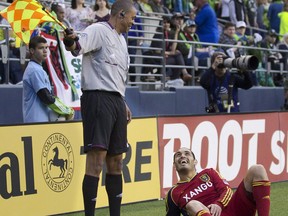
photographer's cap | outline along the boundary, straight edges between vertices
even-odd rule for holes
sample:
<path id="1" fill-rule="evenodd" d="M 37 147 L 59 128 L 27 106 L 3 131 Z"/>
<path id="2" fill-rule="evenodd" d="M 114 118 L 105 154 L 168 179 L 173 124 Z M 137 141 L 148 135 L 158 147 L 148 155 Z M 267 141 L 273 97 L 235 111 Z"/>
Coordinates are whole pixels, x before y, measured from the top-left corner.
<path id="1" fill-rule="evenodd" d="M 246 23 L 243 21 L 238 21 L 236 24 L 236 28 L 246 28 Z"/>

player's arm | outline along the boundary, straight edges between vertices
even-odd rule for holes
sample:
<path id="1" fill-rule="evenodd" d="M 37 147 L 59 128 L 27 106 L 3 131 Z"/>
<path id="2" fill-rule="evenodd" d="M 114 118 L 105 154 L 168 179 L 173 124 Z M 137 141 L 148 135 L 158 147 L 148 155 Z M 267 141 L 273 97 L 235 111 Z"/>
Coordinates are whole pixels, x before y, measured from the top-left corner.
<path id="1" fill-rule="evenodd" d="M 171 196 L 171 192 L 172 190 L 170 189 L 166 196 L 165 200 L 166 206 L 166 216 L 180 216 L 181 211 L 180 210 L 176 204 L 174 202 Z"/>
<path id="2" fill-rule="evenodd" d="M 219 195 L 219 197 L 217 201 L 213 203 L 218 205 L 223 209 L 227 206 L 231 199 L 233 194 L 233 192 L 227 181 L 215 170 L 213 169 L 211 169 L 211 177 L 213 178 L 213 182 L 216 189 Z"/>
<path id="3" fill-rule="evenodd" d="M 74 112 L 73 108 L 67 106 L 62 102 L 61 102 L 59 98 L 55 96 L 46 88 L 42 88 L 37 92 L 37 96 L 41 99 L 39 100 L 46 105 L 56 113 L 60 115 L 61 116 L 65 116 L 66 120 L 70 120 L 74 118 Z"/>
<path id="4" fill-rule="evenodd" d="M 45 104 L 45 105 L 49 105 L 54 103 L 55 102 L 55 98 L 54 97 L 51 93 L 47 88 L 43 88 L 41 89 L 37 92 L 37 96 L 40 98 L 41 102 Z"/>

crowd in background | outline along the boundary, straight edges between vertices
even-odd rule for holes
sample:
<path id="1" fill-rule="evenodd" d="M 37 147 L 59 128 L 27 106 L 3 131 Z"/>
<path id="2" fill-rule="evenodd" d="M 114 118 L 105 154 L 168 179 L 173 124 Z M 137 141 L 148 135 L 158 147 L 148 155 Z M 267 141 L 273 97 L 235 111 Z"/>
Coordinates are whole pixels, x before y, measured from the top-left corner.
<path id="1" fill-rule="evenodd" d="M 267 69 L 268 62 L 271 70 L 287 71 L 287 53 L 276 50 L 288 50 L 288 1 L 274 0 L 221 0 L 217 1 L 207 0 L 134 0 L 134 4 L 140 17 L 157 17 L 163 19 L 162 21 L 136 18 L 136 23 L 127 35 L 133 38 L 128 40 L 128 46 L 162 47 L 162 45 L 147 39 L 151 38 L 180 40 L 185 42 L 167 42 L 165 49 L 166 62 L 177 65 L 192 65 L 209 66 L 209 59 L 214 51 L 222 50 L 228 57 L 235 58 L 244 55 L 256 55 L 260 61 L 259 68 Z M 114 2 L 110 0 L 97 0 L 90 2 L 83 0 L 71 0 L 71 2 L 57 1 L 41 1 L 65 26 L 71 27 L 76 31 L 81 31 L 95 22 L 108 21 L 110 16 L 110 5 Z M 259 72 L 255 80 L 255 85 L 283 86 L 285 79 L 282 72 L 270 74 L 271 78 L 269 83 L 263 81 L 265 75 L 267 81 L 267 74 Z M 167 76 L 171 79 L 182 79 L 184 84 L 189 85 L 191 78 L 190 71 L 182 68 L 176 69 L 167 69 Z M 9 82 L 13 84 L 21 82 L 24 68 L 19 62 L 12 61 L 10 65 L 10 73 Z M 54 34 L 55 30 L 62 29 L 59 25 L 51 23 L 44 23 L 40 27 L 50 34 Z M 10 58 L 19 58 L 19 49 L 15 48 L 13 33 L 11 36 L 9 54 Z M 231 47 L 195 44 L 195 53 L 192 53 L 192 45 L 188 41 L 196 41 L 206 43 L 234 45 Z M 5 63 L 0 62 L 0 83 L 4 83 L 6 79 L 4 72 Z M 143 55 L 154 56 L 160 55 L 157 51 L 143 50 Z M 129 48 L 129 52 L 132 56 L 131 63 L 135 63 L 136 48 Z M 240 46 L 259 47 L 270 50 L 265 52 L 254 49 L 244 49 Z M 5 43 L 4 31 L 0 28 L 0 42 Z M 148 63 L 159 64 L 157 60 L 149 58 Z M 148 25 L 157 22 L 161 28 L 156 28 Z M 5 19 L 1 17 L 0 24 L 9 24 Z M 135 73 L 135 67 L 130 67 L 129 73 Z M 130 76 L 130 82 L 136 81 L 136 76 Z M 200 76 L 202 71 L 198 70 L 196 75 Z M 197 62 L 191 60 L 196 56 Z M 146 73 L 146 67 L 141 72 Z M 157 32 L 162 34 L 156 34 L 150 32 Z"/>

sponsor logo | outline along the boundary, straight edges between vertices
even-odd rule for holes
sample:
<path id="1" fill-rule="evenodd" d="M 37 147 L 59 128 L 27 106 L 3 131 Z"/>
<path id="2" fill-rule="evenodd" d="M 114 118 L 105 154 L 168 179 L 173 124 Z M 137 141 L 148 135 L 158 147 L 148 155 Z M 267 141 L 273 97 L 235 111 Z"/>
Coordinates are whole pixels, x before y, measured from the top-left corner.
<path id="1" fill-rule="evenodd" d="M 210 181 L 210 176 L 209 178 L 208 174 L 203 174 L 205 175 L 200 176 L 200 179 L 204 182 L 206 182 Z"/>
<path id="2" fill-rule="evenodd" d="M 44 144 L 42 152 L 41 160 L 42 164 L 42 173 L 45 181 L 47 185 L 52 191 L 57 192 L 61 192 L 68 188 L 72 180 L 74 168 L 74 159 L 72 147 L 69 141 L 63 134 L 59 133 L 54 133 L 48 137 Z"/>

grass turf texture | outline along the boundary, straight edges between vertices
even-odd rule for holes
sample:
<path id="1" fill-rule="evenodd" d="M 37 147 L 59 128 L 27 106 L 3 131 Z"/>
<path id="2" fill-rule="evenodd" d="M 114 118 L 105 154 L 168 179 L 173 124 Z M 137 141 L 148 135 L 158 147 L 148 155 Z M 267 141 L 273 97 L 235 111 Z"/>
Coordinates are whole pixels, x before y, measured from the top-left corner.
<path id="1" fill-rule="evenodd" d="M 153 216 L 165 216 L 165 201 L 163 200 L 155 201 L 150 201 L 132 204 L 127 204 L 122 206 L 121 211 L 121 216 L 148 216 L 146 215 Z M 271 190 L 271 205 L 270 216 L 288 216 L 288 181 L 286 182 L 272 183 Z M 109 212 L 108 208 L 102 208 L 96 210 L 97 216 L 109 216 Z M 67 216 L 84 216 L 84 212 L 78 212 L 80 213 L 60 214 Z"/>

